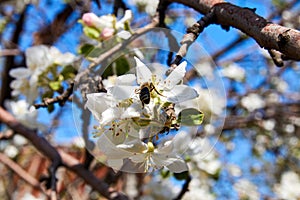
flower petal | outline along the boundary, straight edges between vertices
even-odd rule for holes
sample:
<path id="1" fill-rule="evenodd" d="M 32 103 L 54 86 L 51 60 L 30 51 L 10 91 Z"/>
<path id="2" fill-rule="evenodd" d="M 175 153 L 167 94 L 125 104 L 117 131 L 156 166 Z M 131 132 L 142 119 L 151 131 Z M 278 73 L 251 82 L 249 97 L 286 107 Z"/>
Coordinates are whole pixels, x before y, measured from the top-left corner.
<path id="1" fill-rule="evenodd" d="M 123 149 L 117 148 L 117 147 L 111 140 L 107 134 L 102 134 L 99 138 L 97 142 L 98 147 L 100 151 L 106 155 L 108 159 L 120 159 L 127 158 L 133 155 L 131 152 L 122 150 Z"/>
<path id="2" fill-rule="evenodd" d="M 148 67 L 136 57 L 134 57 L 134 58 L 136 62 L 136 69 L 137 83 L 141 85 L 141 84 L 151 81 L 152 74 Z"/>
<path id="3" fill-rule="evenodd" d="M 116 85 L 118 86 L 114 86 L 107 89 L 107 94 L 111 94 L 115 99 L 119 100 L 123 100 L 128 99 L 134 95 L 135 93 L 135 89 L 138 87 L 134 86 L 120 85 Z"/>
<path id="4" fill-rule="evenodd" d="M 165 80 L 163 83 L 163 90 L 170 90 L 177 84 L 182 80 L 186 72 L 185 67 L 186 69 L 187 63 L 185 60 L 184 62 L 183 62 L 175 68 Z"/>
<path id="5" fill-rule="evenodd" d="M 134 153 L 144 153 L 148 148 L 146 144 L 138 139 L 135 139 L 130 142 L 122 144 L 117 145 L 117 148 L 121 148 L 120 149 L 128 151 Z"/>
<path id="6" fill-rule="evenodd" d="M 126 40 L 130 38 L 132 34 L 128 31 L 123 30 L 117 33 L 118 38 L 119 37 Z"/>
<path id="7" fill-rule="evenodd" d="M 177 158 L 172 162 L 172 163 L 166 166 L 170 171 L 176 173 L 180 173 L 186 171 L 188 171 L 188 167 L 186 163 L 183 159 Z"/>
<path id="8" fill-rule="evenodd" d="M 103 112 L 102 112 L 101 116 L 101 120 L 99 122 L 101 126 L 105 126 L 107 125 L 116 119 L 119 118 L 122 113 L 121 109 L 120 109 L 116 107 L 113 107 L 109 108 Z"/>
<path id="9" fill-rule="evenodd" d="M 12 77 L 19 79 L 28 78 L 31 74 L 32 72 L 27 68 L 15 68 L 17 69 L 13 69 L 9 71 L 9 75 Z"/>
<path id="10" fill-rule="evenodd" d="M 140 117 L 142 112 L 142 108 L 140 104 L 134 103 L 129 107 L 125 110 L 125 112 L 121 115 L 121 119 L 132 118 L 136 117 Z"/>
<path id="11" fill-rule="evenodd" d="M 123 166 L 123 159 L 107 159 L 107 165 L 114 169 L 114 170 L 118 170 L 116 171 L 120 170 Z"/>
<path id="12" fill-rule="evenodd" d="M 85 105 L 92 113 L 97 120 L 99 121 L 101 120 L 101 116 L 104 111 L 111 106 L 114 101 L 111 97 L 104 93 L 90 93 L 92 94 L 87 94 L 87 99 L 88 99 Z"/>
<path id="13" fill-rule="evenodd" d="M 138 154 L 131 156 L 130 159 L 132 162 L 137 163 L 141 163 L 146 161 L 146 154 Z"/>
<path id="14" fill-rule="evenodd" d="M 164 146 L 161 146 L 156 149 L 155 150 L 154 152 L 158 154 L 171 154 L 173 150 L 173 144 L 171 140 L 167 141 L 162 145 Z"/>
<path id="15" fill-rule="evenodd" d="M 164 90 L 163 95 L 167 97 L 167 101 L 173 102 L 174 103 L 178 103 L 192 99 L 193 99 L 199 96 L 196 90 L 186 85 L 177 85 L 170 91 L 165 91 Z"/>
<path id="16" fill-rule="evenodd" d="M 127 74 L 119 76 L 118 76 L 116 80 L 116 85 L 128 85 L 130 86 L 135 84 L 136 82 L 136 76 L 133 74 Z"/>

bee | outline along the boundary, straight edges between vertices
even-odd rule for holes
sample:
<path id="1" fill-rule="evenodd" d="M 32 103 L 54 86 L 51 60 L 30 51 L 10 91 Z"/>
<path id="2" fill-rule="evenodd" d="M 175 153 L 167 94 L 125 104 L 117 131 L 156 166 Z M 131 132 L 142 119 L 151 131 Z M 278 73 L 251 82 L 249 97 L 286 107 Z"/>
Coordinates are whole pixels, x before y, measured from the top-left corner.
<path id="1" fill-rule="evenodd" d="M 159 133 L 163 134 L 163 133 L 167 132 L 167 135 L 171 129 L 176 129 L 174 130 L 178 131 L 180 127 L 180 124 L 176 122 L 177 120 L 175 112 L 175 105 L 176 104 L 172 103 L 166 107 L 164 107 L 164 112 L 165 112 L 167 116 L 167 120 L 166 120 L 163 128 L 162 129 Z"/>
<path id="2" fill-rule="evenodd" d="M 140 101 L 142 102 L 143 109 L 145 104 L 149 104 L 150 103 L 151 95 L 152 90 L 153 90 L 158 94 L 162 96 L 163 96 L 155 87 L 153 84 L 154 83 L 145 82 L 147 83 L 143 83 L 140 87 L 140 88 L 135 91 L 136 94 L 139 94 Z"/>

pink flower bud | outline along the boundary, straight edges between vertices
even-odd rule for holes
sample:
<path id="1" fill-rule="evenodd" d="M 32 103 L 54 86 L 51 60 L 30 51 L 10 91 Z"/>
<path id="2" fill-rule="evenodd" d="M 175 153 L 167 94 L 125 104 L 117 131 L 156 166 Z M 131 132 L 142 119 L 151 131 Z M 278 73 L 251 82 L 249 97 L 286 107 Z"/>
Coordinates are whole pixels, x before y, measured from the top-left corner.
<path id="1" fill-rule="evenodd" d="M 82 19 L 85 25 L 90 26 L 94 26 L 95 22 L 98 18 L 94 13 L 85 13 L 82 17 Z"/>
<path id="2" fill-rule="evenodd" d="M 114 29 L 110 28 L 104 28 L 101 33 L 101 36 L 100 34 L 101 39 L 105 40 L 111 38 L 112 37 L 114 33 Z"/>

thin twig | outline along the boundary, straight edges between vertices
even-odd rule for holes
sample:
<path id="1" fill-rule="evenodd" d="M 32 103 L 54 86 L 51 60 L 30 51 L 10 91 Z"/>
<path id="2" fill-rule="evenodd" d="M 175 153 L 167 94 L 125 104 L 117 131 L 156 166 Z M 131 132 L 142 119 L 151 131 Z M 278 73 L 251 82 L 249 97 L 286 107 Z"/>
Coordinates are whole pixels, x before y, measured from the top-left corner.
<path id="1" fill-rule="evenodd" d="M 172 2 L 176 2 L 181 3 L 195 9 L 203 14 L 207 14 L 213 7 L 216 21 L 216 23 L 222 26 L 231 27 L 237 28 L 254 39 L 255 39 L 258 44 L 266 49 L 274 49 L 281 52 L 285 57 L 286 59 L 295 60 L 300 60 L 300 31 L 295 29 L 289 28 L 273 23 L 269 22 L 264 18 L 256 14 L 254 9 L 247 8 L 243 8 L 226 2 L 221 0 L 213 0 L 209 1 L 203 0 L 196 1 L 190 0 L 169 0 Z"/>
<path id="2" fill-rule="evenodd" d="M 15 56 L 21 54 L 21 51 L 18 49 L 4 49 L 0 50 L 0 57 L 9 56 Z"/>
<path id="3" fill-rule="evenodd" d="M 109 50 L 105 52 L 102 54 L 91 63 L 87 69 L 83 71 L 76 75 L 75 79 L 75 83 L 79 83 L 82 77 L 87 76 L 91 71 L 94 68 L 104 61 L 109 58 L 116 53 L 120 51 L 125 49 L 127 46 L 129 44 L 142 35 L 146 33 L 157 26 L 158 24 L 158 18 L 156 17 L 154 18 L 153 18 L 152 22 L 144 27 L 139 29 L 127 40 L 122 43 L 120 43 L 116 45 Z"/>
<path id="4" fill-rule="evenodd" d="M 189 188 L 189 183 L 190 183 L 192 179 L 190 175 L 189 175 L 185 181 L 184 185 L 183 185 L 181 190 L 179 194 L 178 195 L 174 200 L 179 200 L 183 198 L 181 197 L 183 197 L 185 193 L 189 191 L 188 186 Z"/>
<path id="5" fill-rule="evenodd" d="M 57 103 L 59 103 L 60 106 L 62 106 L 64 105 L 67 100 L 68 102 L 69 97 L 72 95 L 73 91 L 74 83 L 72 83 L 74 82 L 70 83 L 69 87 L 63 92 L 63 94 L 54 98 L 47 98 L 43 99 L 43 103 L 38 104 L 34 104 L 35 108 L 37 109 L 43 107 L 48 107 L 50 105 Z"/>
<path id="6" fill-rule="evenodd" d="M 179 64 L 183 57 L 185 57 L 187 53 L 189 47 L 197 38 L 202 31 L 209 25 L 213 23 L 214 23 L 214 10 L 212 9 L 208 14 L 204 16 L 198 21 L 190 27 L 187 30 L 187 32 L 183 37 L 180 43 L 181 45 L 168 71 L 167 70 L 167 74 L 170 74 L 172 70 L 174 70 Z"/>
<path id="7" fill-rule="evenodd" d="M 88 170 L 76 159 L 64 152 L 65 151 L 59 150 L 59 151 L 55 148 L 44 138 L 37 135 L 35 131 L 27 128 L 18 122 L 11 114 L 6 111 L 0 106 L 0 122 L 2 122 L 9 126 L 12 129 L 22 135 L 30 141 L 39 151 L 52 160 L 52 162 L 57 162 L 71 170 L 75 173 L 82 178 L 103 196 L 109 199 L 127 200 L 128 198 L 123 194 L 112 189 L 104 182 L 100 180 L 92 174 L 92 172 Z"/>
<path id="8" fill-rule="evenodd" d="M 41 186 L 40 182 L 29 174 L 29 173 L 22 168 L 16 163 L 4 154 L 0 152 L 0 161 L 13 171 L 21 178 L 29 184 L 34 188 L 39 190 L 45 194 L 46 195 L 47 195 L 45 191 Z"/>

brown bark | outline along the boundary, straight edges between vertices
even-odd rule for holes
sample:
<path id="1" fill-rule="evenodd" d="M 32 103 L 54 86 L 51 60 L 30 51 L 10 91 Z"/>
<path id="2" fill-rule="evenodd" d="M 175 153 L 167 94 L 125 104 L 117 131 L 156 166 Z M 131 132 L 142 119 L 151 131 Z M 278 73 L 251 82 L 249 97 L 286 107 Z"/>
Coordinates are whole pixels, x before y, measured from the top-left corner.
<path id="1" fill-rule="evenodd" d="M 2 122 L 9 126 L 12 129 L 22 135 L 26 138 L 41 152 L 47 157 L 51 159 L 54 162 L 61 160 L 62 165 L 66 167 L 77 174 L 78 176 L 82 178 L 96 190 L 104 196 L 109 199 L 119 199 L 121 200 L 128 199 L 126 196 L 110 188 L 108 184 L 107 184 L 93 175 L 92 172 L 87 169 L 76 159 L 62 151 L 57 151 L 57 149 L 52 146 L 46 139 L 37 135 L 36 132 L 27 128 L 18 122 L 11 114 L 6 111 L 0 106 L 0 122 Z"/>
<path id="2" fill-rule="evenodd" d="M 223 27 L 233 27 L 238 29 L 253 38 L 261 47 L 269 50 L 273 49 L 278 51 L 282 53 L 284 59 L 300 60 L 300 32 L 297 30 L 278 25 L 270 22 L 255 13 L 255 10 L 249 8 L 245 8 L 239 7 L 229 3 L 226 3 L 220 0 L 213 1 L 203 0 L 169 0 L 173 2 L 181 3 L 195 9 L 196 10 L 203 14 L 207 14 L 213 7 L 214 11 L 215 17 L 215 22 Z"/>

